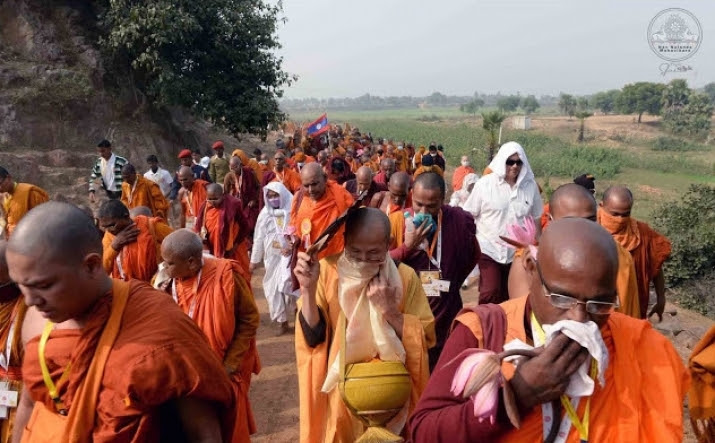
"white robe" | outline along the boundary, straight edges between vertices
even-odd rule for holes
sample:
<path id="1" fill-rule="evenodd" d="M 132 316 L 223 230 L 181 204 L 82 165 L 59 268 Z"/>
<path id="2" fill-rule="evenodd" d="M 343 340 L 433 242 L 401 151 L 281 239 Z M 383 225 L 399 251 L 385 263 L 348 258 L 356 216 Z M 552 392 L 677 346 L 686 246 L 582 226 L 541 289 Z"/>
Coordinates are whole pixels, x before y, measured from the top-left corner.
<path id="1" fill-rule="evenodd" d="M 267 299 L 271 321 L 282 322 L 287 321 L 288 315 L 286 311 L 290 300 L 286 297 L 291 296 L 297 297 L 299 293 L 291 291 L 290 258 L 282 255 L 281 250 L 287 244 L 282 230 L 289 225 L 292 196 L 285 186 L 278 182 L 271 182 L 263 188 L 265 205 L 259 214 L 254 233 L 254 241 L 251 256 L 251 263 L 256 263 L 264 262 L 265 274 L 263 281 L 264 294 Z M 281 203 L 277 210 L 268 205 L 266 195 L 268 189 L 280 195 Z"/>

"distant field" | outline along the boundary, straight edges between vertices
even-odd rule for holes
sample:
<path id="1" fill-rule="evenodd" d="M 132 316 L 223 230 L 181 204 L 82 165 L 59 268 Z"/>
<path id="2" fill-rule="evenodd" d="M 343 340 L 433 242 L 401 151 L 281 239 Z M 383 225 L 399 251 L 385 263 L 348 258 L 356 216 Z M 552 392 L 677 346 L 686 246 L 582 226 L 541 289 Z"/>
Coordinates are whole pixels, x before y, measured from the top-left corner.
<path id="1" fill-rule="evenodd" d="M 665 202 L 675 200 L 692 184 L 699 183 L 715 184 L 715 146 L 671 137 L 661 129 L 659 119 L 645 115 L 641 124 L 637 124 L 633 116 L 594 116 L 586 120 L 586 143 L 576 143 L 578 120 L 553 115 L 553 110 L 544 110 L 532 116 L 532 129 L 528 131 L 512 129 L 510 119 L 505 120 L 502 133 L 502 141 L 516 140 L 524 146 L 539 183 L 548 191 L 582 173 L 594 173 L 599 193 L 612 184 L 625 184 L 631 188 L 636 198 L 634 216 L 649 221 L 654 210 Z M 328 112 L 328 119 L 334 123 L 348 122 L 353 126 L 358 126 L 362 132 L 371 132 L 374 137 L 383 137 L 412 142 L 417 146 L 427 145 L 433 140 L 443 145 L 449 165 L 456 165 L 461 155 L 470 155 L 475 166 L 480 171 L 487 164 L 485 131 L 481 129 L 481 119 L 461 112 L 455 107 L 399 110 Z M 298 122 L 314 120 L 321 112 L 290 114 L 289 118 Z"/>

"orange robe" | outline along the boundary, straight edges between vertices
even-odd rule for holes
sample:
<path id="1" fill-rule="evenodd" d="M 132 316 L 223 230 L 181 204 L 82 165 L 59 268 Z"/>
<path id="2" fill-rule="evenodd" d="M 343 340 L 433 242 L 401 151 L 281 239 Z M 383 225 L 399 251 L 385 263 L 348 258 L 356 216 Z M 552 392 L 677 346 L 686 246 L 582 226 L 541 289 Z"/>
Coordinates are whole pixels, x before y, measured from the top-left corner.
<path id="1" fill-rule="evenodd" d="M 248 228 L 246 224 L 235 219 L 231 220 L 228 227 L 224 227 L 223 214 L 222 208 L 208 207 L 205 212 L 205 218 L 203 223 L 207 231 L 208 235 L 209 252 L 217 258 L 228 258 L 234 260 L 239 263 L 241 276 L 249 282 L 251 277 L 249 270 L 249 260 L 247 240 Z M 231 196 L 224 196 L 224 204 L 226 204 L 225 200 Z M 243 216 L 239 215 L 238 220 L 243 220 Z"/>
<path id="2" fill-rule="evenodd" d="M 234 372 L 230 376 L 235 395 L 237 411 L 232 443 L 250 442 L 250 435 L 256 432 L 256 426 L 248 396 L 252 374 L 258 374 L 260 370 L 260 362 L 256 347 L 256 332 L 260 322 L 260 316 L 250 287 L 240 274 L 237 263 L 224 259 L 205 258 L 200 276 L 176 281 L 176 295 L 178 304 L 184 312 L 192 318 L 207 338 L 211 348 L 222 361 L 225 367 Z"/>
<path id="3" fill-rule="evenodd" d="M 433 172 L 438 174 L 443 177 L 444 177 L 444 172 L 441 167 L 437 166 L 438 165 L 433 165 L 431 170 L 427 171 L 424 166 L 421 166 L 416 169 L 413 175 L 413 178 L 416 178 L 423 173 L 428 172 Z"/>
<path id="4" fill-rule="evenodd" d="M 712 326 L 695 347 L 689 361 L 689 368 L 692 379 L 692 383 L 689 393 L 689 404 L 691 424 L 698 440 L 704 442 L 713 441 L 706 439 L 715 436 L 715 326 Z"/>
<path id="5" fill-rule="evenodd" d="M 597 383 L 590 402 L 589 442 L 681 442 L 683 437 L 683 402 L 689 383 L 689 377 L 678 354 L 668 339 L 653 329 L 649 323 L 614 312 L 600 331 L 609 353 L 609 364 L 604 375 L 605 387 Z M 411 421 L 412 441 L 416 443 L 428 442 L 463 441 L 543 442 L 542 408 L 538 406 L 521 416 L 521 429 L 514 429 L 507 422 L 490 425 L 488 421 L 480 424 L 473 417 L 473 401 L 451 395 L 449 388 L 457 368 L 463 359 L 457 355 L 467 347 L 483 347 L 491 341 L 485 337 L 480 318 L 474 311 L 465 309 L 456 319 L 454 328 Z M 497 305 L 505 313 L 504 344 L 516 338 L 533 345 L 525 329 L 525 324 L 530 325 L 530 309 L 527 296 Z M 515 374 L 513 363 L 502 362 L 502 371 L 508 380 Z M 565 441 L 572 443 L 579 443 L 578 433 L 572 425 Z M 581 399 L 577 409 L 578 416 L 583 417 L 587 401 Z M 463 422 L 467 418 L 465 425 L 455 429 L 455 422 Z M 491 334 L 497 334 L 490 323 Z"/>
<path id="6" fill-rule="evenodd" d="M 547 203 L 545 205 L 544 203 L 542 215 L 540 221 L 542 229 L 542 233 L 550 221 L 550 205 L 551 204 Z"/>
<path id="7" fill-rule="evenodd" d="M 634 263 L 637 281 L 640 310 L 640 318 L 646 318 L 649 299 L 649 290 L 651 281 L 660 271 L 663 264 L 670 254 L 671 250 L 671 245 L 668 239 L 654 230 L 648 225 L 633 218 L 623 230 L 619 231 L 615 230 L 609 221 L 614 219 L 601 208 L 598 209 L 598 220 L 601 225 L 614 236 L 615 240 L 624 248 L 630 252 Z"/>
<path id="8" fill-rule="evenodd" d="M 112 441 L 155 442 L 181 431 L 177 418 L 160 427 L 161 406 L 178 398 L 193 397 L 210 403 L 225 414 L 222 425 L 225 439 L 230 437 L 235 415 L 232 387 L 221 362 L 209 348 L 201 331 L 181 310 L 170 297 L 139 281 L 125 282 L 114 280 L 112 291 L 98 301 L 92 308 L 83 329 L 55 329 L 50 335 L 46 345 L 45 357 L 52 380 L 57 384 L 68 363 L 71 367 L 68 381 L 57 385 L 59 396 L 72 415 L 72 407 L 83 408 L 82 404 L 74 405 L 73 400 L 87 374 L 101 335 L 110 313 L 113 295 L 124 291 L 129 293 L 118 335 L 108 353 L 105 370 L 100 376 L 94 423 L 83 423 L 87 435 L 77 441 L 108 442 Z M 38 354 L 39 336 L 28 341 L 22 369 L 24 382 L 31 398 L 51 411 L 56 409 L 43 380 Z M 33 423 L 31 418 L 28 427 L 30 432 L 38 431 L 42 434 L 46 432 L 48 424 L 38 421 Z"/>
<path id="9" fill-rule="evenodd" d="M 7 369 L 0 366 L 0 380 L 7 381 L 9 389 L 18 392 L 22 392 L 22 361 L 24 352 L 21 331 L 27 308 L 20 290 L 16 288 L 17 298 L 0 304 L 0 344 L 3 354 L 6 354 L 6 349 L 10 348 L 10 361 Z M 11 441 L 17 408 L 10 408 L 8 418 L 0 420 L 0 443 L 7 443 Z"/>
<path id="10" fill-rule="evenodd" d="M 291 224 L 296 228 L 296 235 L 302 238 L 301 224 L 305 219 L 309 219 L 311 223 L 311 228 L 309 236 L 311 245 L 322 232 L 354 202 L 352 195 L 343 187 L 329 180 L 326 184 L 326 191 L 323 197 L 316 202 L 303 193 L 293 199 L 290 217 Z M 317 256 L 320 259 L 343 251 L 344 247 L 343 235 L 344 231 L 344 225 L 333 237 L 326 248 Z M 302 245 L 301 250 L 305 250 Z"/>
<path id="11" fill-rule="evenodd" d="M 123 247 L 121 251 L 116 251 L 111 245 L 115 236 L 109 232 L 105 232 L 103 239 L 103 265 L 106 272 L 112 277 L 125 280 L 136 279 L 149 282 L 158 270 L 158 264 L 162 262 L 160 250 L 161 243 L 173 230 L 159 218 L 149 218 L 142 215 L 135 217 L 134 223 L 140 232 L 135 242 Z M 120 264 L 116 263 L 119 258 Z"/>
<path id="12" fill-rule="evenodd" d="M 205 202 L 207 194 L 206 187 L 209 183 L 203 180 L 197 179 L 194 182 L 190 191 L 184 189 L 184 195 L 181 200 L 182 213 L 187 221 L 189 221 L 198 217 L 200 209 Z M 186 227 L 190 228 L 192 227 L 188 226 Z"/>
<path id="13" fill-rule="evenodd" d="M 300 398 L 300 443 L 325 442 L 354 442 L 357 435 L 361 434 L 364 427 L 347 409 L 341 397 L 338 386 L 326 394 L 321 391 L 329 368 L 337 356 L 342 345 L 336 330 L 341 309 L 338 297 L 338 276 L 336 266 L 338 255 L 321 261 L 321 268 L 316 295 L 316 301 L 326 323 L 326 340 L 313 348 L 308 345 L 299 322 L 297 323 L 295 340 Z M 411 377 L 412 387 L 409 409 L 411 413 L 420 396 L 429 376 L 427 350 L 435 345 L 434 320 L 432 313 L 418 277 L 410 267 L 400 264 L 398 268 L 403 290 L 400 311 L 404 313 L 404 323 L 402 333 L 402 340 L 406 353 L 405 365 Z"/>
<path id="14" fill-rule="evenodd" d="M 346 161 L 350 166 L 350 168 L 351 172 L 356 173 L 357 171 L 361 166 L 357 160 L 353 159 L 350 160 L 346 159 Z"/>
<path id="15" fill-rule="evenodd" d="M 407 172 L 409 171 L 409 159 L 406 151 L 397 149 L 394 153 L 395 159 L 396 171 Z"/>
<path id="16" fill-rule="evenodd" d="M 3 204 L 3 209 L 7 223 L 6 230 L 7 234 L 6 238 L 8 238 L 22 217 L 33 208 L 45 202 L 49 201 L 49 197 L 45 190 L 33 185 L 24 183 L 17 183 L 13 191 L 6 198 Z"/>
<path id="17" fill-rule="evenodd" d="M 470 166 L 461 166 L 456 168 L 453 174 L 452 181 L 452 186 L 454 191 L 458 191 L 458 190 L 462 189 L 463 181 L 466 176 L 471 173 L 475 173 L 475 170 Z"/>
<path id="18" fill-rule="evenodd" d="M 253 158 L 248 157 L 242 149 L 237 149 L 232 152 L 232 156 L 238 156 L 241 160 L 242 166 L 250 168 L 253 172 L 259 184 L 263 173 L 259 163 Z"/>
<path id="19" fill-rule="evenodd" d="M 293 194 L 299 190 L 302 186 L 302 182 L 299 173 L 292 169 L 285 167 L 283 171 L 279 173 L 275 170 L 268 172 L 274 175 L 271 179 L 262 184 L 264 185 L 271 182 L 280 182 Z"/>
<path id="20" fill-rule="evenodd" d="M 122 183 L 122 192 L 121 201 L 130 209 L 141 206 L 147 207 L 151 210 L 154 217 L 159 217 L 167 219 L 168 214 L 169 204 L 158 185 L 152 181 L 145 178 L 137 174 L 135 185 L 133 186 L 126 182 Z"/>

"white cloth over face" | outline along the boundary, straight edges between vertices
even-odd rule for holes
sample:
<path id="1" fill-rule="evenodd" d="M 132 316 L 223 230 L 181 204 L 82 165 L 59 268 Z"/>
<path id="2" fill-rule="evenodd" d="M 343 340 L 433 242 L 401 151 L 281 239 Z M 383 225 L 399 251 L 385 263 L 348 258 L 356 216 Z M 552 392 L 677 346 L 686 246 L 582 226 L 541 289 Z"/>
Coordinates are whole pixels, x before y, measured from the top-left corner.
<path id="1" fill-rule="evenodd" d="M 601 386 L 605 386 L 605 380 L 604 375 L 609 363 L 609 354 L 598 327 L 594 322 L 590 321 L 583 323 L 572 320 L 561 320 L 552 325 L 543 325 L 547 346 L 556 336 L 560 332 L 577 342 L 586 348 L 591 356 L 596 362 L 598 370 L 598 381 Z M 589 375 L 591 359 L 587 359 L 571 377 L 565 392 L 569 397 L 582 397 L 589 396 L 594 392 L 595 384 Z M 519 340 L 513 340 L 503 346 L 505 350 L 518 349 L 533 349 L 533 347 Z M 536 348 L 545 345 L 541 341 L 532 324 L 532 334 Z"/>
<path id="2" fill-rule="evenodd" d="M 347 322 L 344 348 L 346 364 L 367 362 L 376 357 L 384 361 L 398 361 L 405 362 L 406 352 L 401 340 L 397 335 L 394 329 L 372 304 L 367 295 L 368 284 L 378 273 L 386 278 L 389 286 L 396 289 L 396 296 L 401 299 L 403 295 L 402 282 L 397 267 L 388 254 L 383 264 L 352 263 L 343 253 L 337 261 L 338 283 L 338 300 Z M 329 370 L 322 388 L 322 392 L 329 392 L 338 384 L 340 376 L 339 357 L 335 359 Z M 340 334 L 336 330 L 335 337 Z"/>
<path id="3" fill-rule="evenodd" d="M 513 224 L 523 225 L 526 217 L 531 216 L 537 221 L 543 212 L 543 203 L 532 171 L 523 148 L 517 142 L 508 142 L 502 146 L 488 167 L 494 171 L 478 180 L 462 208 L 474 215 L 477 226 L 477 236 L 482 253 L 487 255 L 497 262 L 505 264 L 513 261 L 515 251 L 498 237 L 508 235 L 506 227 Z M 505 181 L 506 169 L 506 160 L 516 153 L 523 164 L 515 185 L 513 187 Z"/>
<path id="4" fill-rule="evenodd" d="M 251 263 L 257 263 L 264 262 L 265 274 L 263 281 L 263 290 L 268 303 L 271 320 L 279 322 L 287 322 L 286 303 L 285 295 L 291 295 L 297 297 L 299 293 L 291 291 L 291 279 L 289 266 L 291 257 L 286 257 L 281 254 L 282 248 L 286 247 L 286 241 L 283 232 L 290 222 L 290 210 L 293 196 L 281 182 L 271 182 L 263 188 L 264 199 L 267 203 L 268 190 L 275 192 L 280 196 L 280 208 L 274 208 L 266 204 L 259 214 L 255 227 L 253 247 L 251 253 Z"/>

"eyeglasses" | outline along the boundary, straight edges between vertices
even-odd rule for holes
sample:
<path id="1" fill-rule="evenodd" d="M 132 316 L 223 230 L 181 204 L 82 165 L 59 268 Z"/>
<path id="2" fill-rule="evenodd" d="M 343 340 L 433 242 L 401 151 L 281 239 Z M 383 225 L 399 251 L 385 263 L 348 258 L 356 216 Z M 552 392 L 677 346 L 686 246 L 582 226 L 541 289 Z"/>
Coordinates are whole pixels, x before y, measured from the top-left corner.
<path id="1" fill-rule="evenodd" d="M 506 165 L 509 166 L 518 165 L 516 166 L 521 166 L 523 163 L 520 159 L 516 160 L 507 159 L 506 161 Z"/>
<path id="2" fill-rule="evenodd" d="M 614 303 L 597 301 L 590 301 L 584 302 L 572 297 L 555 293 L 550 290 L 543 278 L 538 262 L 536 266 L 540 279 L 542 285 L 545 290 L 544 295 L 549 298 L 551 304 L 555 307 L 566 311 L 572 309 L 578 305 L 585 305 L 585 308 L 588 313 L 594 315 L 607 315 L 611 313 L 616 309 L 620 307 L 620 303 L 617 295 Z"/>

